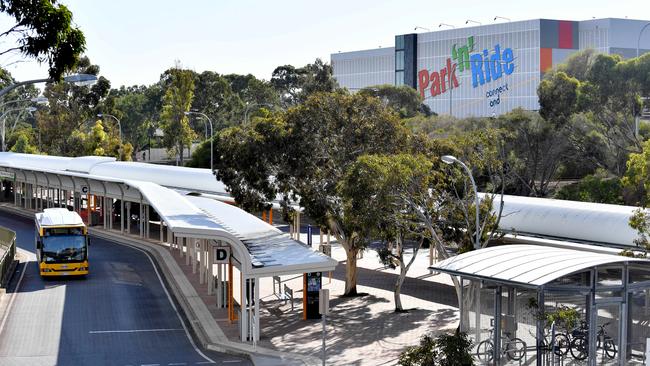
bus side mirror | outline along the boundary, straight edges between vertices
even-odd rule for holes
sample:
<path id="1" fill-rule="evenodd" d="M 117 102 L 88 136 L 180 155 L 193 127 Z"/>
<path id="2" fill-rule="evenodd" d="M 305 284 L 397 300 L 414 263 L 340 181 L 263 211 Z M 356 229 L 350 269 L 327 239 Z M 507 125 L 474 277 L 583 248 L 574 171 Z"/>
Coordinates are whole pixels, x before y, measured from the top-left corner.
<path id="1" fill-rule="evenodd" d="M 90 246 L 91 242 L 90 238 L 87 238 L 87 245 Z"/>
<path id="2" fill-rule="evenodd" d="M 42 241 L 38 240 L 37 243 L 37 249 L 42 249 Z"/>

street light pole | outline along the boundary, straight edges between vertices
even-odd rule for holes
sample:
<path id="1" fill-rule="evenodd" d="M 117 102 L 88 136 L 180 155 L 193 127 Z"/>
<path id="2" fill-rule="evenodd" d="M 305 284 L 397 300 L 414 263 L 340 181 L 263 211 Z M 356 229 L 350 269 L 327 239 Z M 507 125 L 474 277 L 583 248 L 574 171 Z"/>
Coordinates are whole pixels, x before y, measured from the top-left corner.
<path id="1" fill-rule="evenodd" d="M 123 142 L 122 137 L 122 129 L 120 120 L 116 117 L 110 114 L 99 113 L 98 115 L 97 113 L 97 117 L 101 118 L 106 117 L 110 117 L 114 119 L 117 122 L 119 131 L 119 136 L 120 144 L 121 146 Z"/>
<path id="2" fill-rule="evenodd" d="M 27 110 L 31 112 L 32 112 L 37 109 L 31 107 L 27 107 L 29 108 L 15 108 L 7 110 L 7 111 L 0 116 L 0 120 L 2 120 L 1 143 L 0 141 L 1 146 L 1 150 L 2 152 L 6 151 L 6 138 L 5 140 L 6 132 L 6 121 L 5 117 L 10 113 L 14 111 Z"/>
<path id="3" fill-rule="evenodd" d="M 475 196 L 476 216 L 476 225 L 475 240 L 474 249 L 480 249 L 480 217 L 479 200 L 477 188 L 476 184 L 471 171 L 464 163 L 455 157 L 450 155 L 445 155 L 441 158 L 444 163 L 449 164 L 457 163 L 461 165 L 469 176 L 474 192 Z"/>
<path id="4" fill-rule="evenodd" d="M 207 129 L 207 123 L 209 123 L 210 127 L 210 170 L 214 169 L 213 168 L 213 155 L 214 151 L 213 146 L 213 133 L 214 135 L 213 125 L 211 119 L 205 114 L 201 112 L 192 111 L 184 112 L 184 114 L 188 116 L 192 114 L 195 114 L 200 116 L 204 118 L 208 121 L 207 122 L 203 121 L 206 123 L 206 131 Z"/>
<path id="5" fill-rule="evenodd" d="M 650 22 L 647 22 L 641 29 L 638 36 L 637 42 L 636 57 L 638 58 L 640 54 L 640 43 L 641 37 L 645 29 L 650 26 Z M 639 139 L 639 119 L 640 119 L 639 115 L 635 113 L 635 138 Z"/>
<path id="6" fill-rule="evenodd" d="M 98 78 L 94 75 L 88 74 L 75 74 L 64 77 L 63 81 L 82 85 L 95 82 Z M 0 97 L 6 94 L 12 90 L 18 87 L 25 85 L 47 82 L 54 82 L 55 80 L 48 78 L 44 78 L 42 79 L 37 79 L 19 82 L 9 85 L 4 88 L 0 90 Z"/>
<path id="7" fill-rule="evenodd" d="M 637 44 L 636 57 L 639 57 L 640 49 L 640 42 L 642 34 L 647 27 L 650 26 L 650 22 L 649 22 L 643 26 L 640 31 L 638 37 Z"/>

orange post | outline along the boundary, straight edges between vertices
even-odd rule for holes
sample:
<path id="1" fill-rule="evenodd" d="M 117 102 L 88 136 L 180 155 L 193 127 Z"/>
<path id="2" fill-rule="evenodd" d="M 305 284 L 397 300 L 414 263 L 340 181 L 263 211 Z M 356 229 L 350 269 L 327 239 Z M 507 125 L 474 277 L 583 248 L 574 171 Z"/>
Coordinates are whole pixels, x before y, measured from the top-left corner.
<path id="1" fill-rule="evenodd" d="M 262 214 L 262 220 L 265 221 L 266 221 L 266 211 L 263 211 Z"/>
<path id="2" fill-rule="evenodd" d="M 273 212 L 271 208 L 269 211 L 269 224 L 271 224 L 272 226 L 273 222 Z"/>

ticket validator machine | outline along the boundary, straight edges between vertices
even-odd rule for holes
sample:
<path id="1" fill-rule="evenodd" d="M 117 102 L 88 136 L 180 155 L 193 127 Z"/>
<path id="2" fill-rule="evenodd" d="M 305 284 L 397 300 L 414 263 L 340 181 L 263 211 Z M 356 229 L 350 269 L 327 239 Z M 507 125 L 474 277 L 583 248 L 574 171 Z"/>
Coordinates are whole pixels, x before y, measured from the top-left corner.
<path id="1" fill-rule="evenodd" d="M 303 280 L 304 295 L 303 300 L 303 319 L 320 319 L 321 317 L 319 310 L 319 293 L 322 283 L 322 272 L 314 272 L 310 273 L 304 273 Z"/>

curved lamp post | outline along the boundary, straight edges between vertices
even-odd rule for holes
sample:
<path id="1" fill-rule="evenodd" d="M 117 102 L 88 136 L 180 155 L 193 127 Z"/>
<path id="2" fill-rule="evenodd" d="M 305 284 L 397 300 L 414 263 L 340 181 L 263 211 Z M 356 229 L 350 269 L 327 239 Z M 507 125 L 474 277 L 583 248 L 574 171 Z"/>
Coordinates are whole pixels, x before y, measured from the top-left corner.
<path id="1" fill-rule="evenodd" d="M 643 26 L 640 31 L 638 37 L 637 44 L 636 57 L 639 57 L 640 49 L 640 42 L 642 34 L 646 28 L 650 26 L 650 22 L 649 22 Z"/>
<path id="2" fill-rule="evenodd" d="M 122 129 L 120 120 L 116 117 L 110 114 L 99 113 L 98 115 L 97 113 L 97 117 L 101 118 L 106 117 L 110 117 L 114 119 L 117 122 L 119 130 L 119 134 L 120 144 L 124 143 L 123 142 L 122 137 Z"/>
<path id="3" fill-rule="evenodd" d="M 72 83 L 76 85 L 88 85 L 97 82 L 97 76 L 89 74 L 74 74 L 64 77 L 62 81 Z M 39 83 L 48 82 L 53 82 L 56 81 L 50 78 L 44 78 L 42 79 L 37 79 L 19 82 L 9 85 L 4 88 L 0 91 L 0 97 L 6 94 L 12 90 L 20 86 Z"/>
<path id="4" fill-rule="evenodd" d="M 206 123 L 206 130 L 207 128 L 207 123 L 209 123 L 210 127 L 210 170 L 214 169 L 213 168 L 213 133 L 214 133 L 213 129 L 213 125 L 211 119 L 205 114 L 201 112 L 192 111 L 188 111 L 183 113 L 187 116 L 189 116 L 193 114 L 203 117 L 207 122 L 203 121 Z"/>
<path id="5" fill-rule="evenodd" d="M 475 238 L 474 249 L 480 249 L 480 218 L 479 199 L 477 189 L 471 170 L 461 161 L 455 157 L 450 155 L 445 155 L 441 157 L 441 158 L 444 163 L 449 164 L 457 163 L 461 165 L 469 176 L 474 192 L 475 196 L 476 216 L 476 227 Z"/>
<path id="6" fill-rule="evenodd" d="M 2 125 L 1 123 L 2 128 L 1 135 L 1 150 L 2 152 L 6 151 L 6 142 L 5 138 L 6 132 L 6 122 L 5 117 L 10 113 L 16 111 L 26 110 L 31 113 L 32 112 L 36 110 L 36 108 L 32 107 L 23 107 L 19 108 L 13 108 L 8 110 L 0 116 L 0 120 L 2 120 Z"/>
<path id="7" fill-rule="evenodd" d="M 99 113 L 98 112 L 97 117 L 101 118 L 106 117 L 110 117 L 114 119 L 117 122 L 119 131 L 119 138 L 120 144 L 118 152 L 120 157 L 119 157 L 121 160 L 121 154 L 123 151 L 122 147 L 123 143 L 122 134 L 122 129 L 120 120 L 116 117 L 110 114 Z"/>

